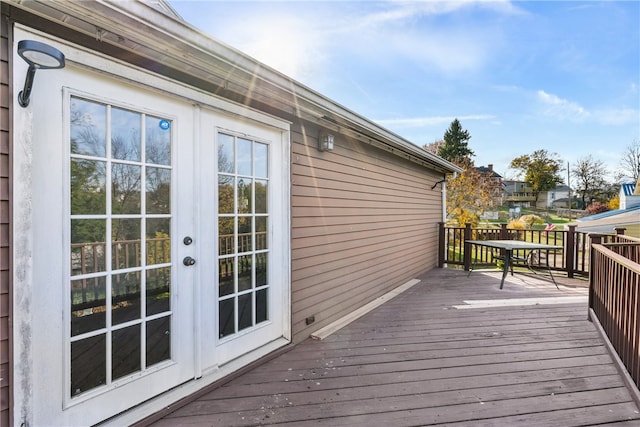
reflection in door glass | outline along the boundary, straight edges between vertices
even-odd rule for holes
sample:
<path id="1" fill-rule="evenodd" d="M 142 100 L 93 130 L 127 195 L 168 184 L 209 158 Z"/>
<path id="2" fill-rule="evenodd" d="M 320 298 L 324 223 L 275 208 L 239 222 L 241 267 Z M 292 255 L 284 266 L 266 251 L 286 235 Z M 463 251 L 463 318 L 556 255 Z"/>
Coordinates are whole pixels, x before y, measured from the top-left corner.
<path id="1" fill-rule="evenodd" d="M 69 223 L 71 231 L 69 245 L 70 267 L 70 324 L 68 342 L 70 364 L 67 368 L 70 396 L 74 397 L 97 387 L 113 388 L 113 381 L 120 383 L 134 380 L 146 371 L 147 367 L 171 360 L 171 281 L 173 266 L 171 256 L 171 197 L 172 175 L 171 156 L 172 124 L 171 120 L 72 96 L 70 103 L 70 176 Z"/>
<path id="2" fill-rule="evenodd" d="M 269 148 L 268 144 L 229 134 L 220 133 L 217 138 L 218 144 L 218 281 L 219 337 L 224 338 L 253 327 L 268 320 L 268 261 L 269 257 L 268 222 Z"/>

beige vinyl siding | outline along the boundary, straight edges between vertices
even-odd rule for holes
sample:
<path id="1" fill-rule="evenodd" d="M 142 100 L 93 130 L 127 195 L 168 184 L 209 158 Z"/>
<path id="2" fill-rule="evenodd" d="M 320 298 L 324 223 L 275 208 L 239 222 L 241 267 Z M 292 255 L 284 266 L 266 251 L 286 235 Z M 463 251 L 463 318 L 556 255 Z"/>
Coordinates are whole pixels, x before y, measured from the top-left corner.
<path id="1" fill-rule="evenodd" d="M 9 342 L 11 331 L 9 320 L 11 303 L 10 282 L 10 196 L 10 146 L 9 129 L 10 117 L 9 108 L 10 102 L 9 79 L 9 45 L 8 32 L 10 27 L 6 15 L 1 15 L 0 34 L 0 426 L 10 426 L 10 395 L 11 391 L 10 382 L 10 347 Z"/>
<path id="2" fill-rule="evenodd" d="M 292 316 L 294 342 L 298 342 L 308 337 L 310 333 L 347 314 L 423 272 L 437 265 L 437 224 L 442 215 L 440 186 L 432 187 L 443 175 L 392 154 L 337 134 L 334 152 L 319 152 L 316 147 L 316 137 L 320 129 L 306 125 L 304 137 L 300 128 L 293 126 L 292 137 Z M 307 327 L 305 318 L 315 316 L 315 322 Z"/>

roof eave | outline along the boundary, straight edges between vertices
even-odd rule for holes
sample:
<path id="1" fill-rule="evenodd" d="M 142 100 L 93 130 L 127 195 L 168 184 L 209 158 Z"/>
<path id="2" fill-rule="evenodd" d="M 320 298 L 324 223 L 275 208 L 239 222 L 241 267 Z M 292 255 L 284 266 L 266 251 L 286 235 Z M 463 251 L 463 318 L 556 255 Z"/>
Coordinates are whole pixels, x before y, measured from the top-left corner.
<path id="1" fill-rule="evenodd" d="M 98 0 L 93 2 L 74 0 L 59 2 L 28 0 L 6 0 L 9 4 L 106 43 L 150 60 L 165 67 L 177 69 L 186 77 L 184 83 L 199 87 L 200 82 L 206 82 L 254 99 L 286 113 L 344 133 L 361 141 L 378 147 L 444 173 L 462 171 L 459 167 L 429 152 L 272 68 L 265 65 L 240 51 L 214 39 L 192 25 L 141 1 Z"/>

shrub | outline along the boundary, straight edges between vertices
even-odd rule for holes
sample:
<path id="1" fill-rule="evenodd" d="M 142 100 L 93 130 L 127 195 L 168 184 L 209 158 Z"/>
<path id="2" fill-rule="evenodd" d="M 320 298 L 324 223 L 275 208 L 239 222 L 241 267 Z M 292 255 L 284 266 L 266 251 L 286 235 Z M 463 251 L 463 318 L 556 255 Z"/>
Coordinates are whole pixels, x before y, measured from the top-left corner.
<path id="1" fill-rule="evenodd" d="M 520 220 L 530 228 L 531 228 L 536 224 L 543 224 L 545 223 L 544 219 L 537 215 L 532 214 L 528 214 L 520 217 Z"/>
<path id="2" fill-rule="evenodd" d="M 522 230 L 526 229 L 527 227 L 526 223 L 525 223 L 519 219 L 513 219 L 507 224 L 507 228 L 511 229 Z"/>
<path id="3" fill-rule="evenodd" d="M 589 215 L 593 215 L 609 211 L 610 209 L 608 206 L 603 204 L 599 202 L 595 202 L 588 206 L 587 206 L 586 210 Z"/>

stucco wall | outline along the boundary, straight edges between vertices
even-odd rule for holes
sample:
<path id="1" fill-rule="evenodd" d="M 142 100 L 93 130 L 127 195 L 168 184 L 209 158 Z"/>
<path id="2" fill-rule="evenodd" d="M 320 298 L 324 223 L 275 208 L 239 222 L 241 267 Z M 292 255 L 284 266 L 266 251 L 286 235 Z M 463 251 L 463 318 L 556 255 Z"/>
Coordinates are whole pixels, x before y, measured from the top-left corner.
<path id="1" fill-rule="evenodd" d="M 310 333 L 349 313 L 437 264 L 437 224 L 442 215 L 440 185 L 430 189 L 443 176 L 392 154 L 363 143 L 351 140 L 336 133 L 335 149 L 331 152 L 321 152 L 316 147 L 319 128 L 312 125 L 303 126 L 299 124 L 292 127 L 292 317 L 294 341 L 298 342 L 308 337 Z M 315 323 L 306 326 L 307 317 L 315 317 Z"/>

